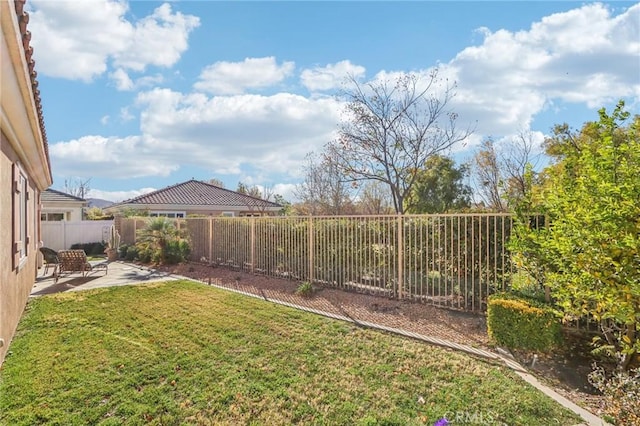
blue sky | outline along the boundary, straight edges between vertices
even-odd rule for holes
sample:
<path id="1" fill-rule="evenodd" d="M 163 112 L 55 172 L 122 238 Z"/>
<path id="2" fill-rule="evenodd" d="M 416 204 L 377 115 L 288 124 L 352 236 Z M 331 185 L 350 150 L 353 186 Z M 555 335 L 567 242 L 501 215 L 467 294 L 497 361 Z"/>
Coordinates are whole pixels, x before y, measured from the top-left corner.
<path id="1" fill-rule="evenodd" d="M 456 95 L 451 105 L 459 115 L 459 124 L 476 126 L 465 146 L 456 147 L 452 153 L 459 162 L 469 160 L 484 137 L 506 142 L 521 130 L 529 131 L 539 143 L 555 124 L 566 122 L 575 128 L 597 117 L 596 110 L 624 98 L 631 112 L 640 113 L 640 3 L 618 1 L 609 3 L 569 2 L 316 2 L 128 1 L 93 0 L 75 1 L 29 0 L 30 25 L 56 189 L 63 189 L 65 180 L 91 180 L 91 196 L 117 201 L 190 179 L 219 179 L 234 190 L 239 182 L 268 187 L 291 200 L 294 186 L 300 182 L 306 153 L 319 150 L 335 136 L 343 105 L 337 94 L 349 72 L 362 83 L 408 71 L 425 75 L 437 66 L 440 77 L 457 82 Z"/>

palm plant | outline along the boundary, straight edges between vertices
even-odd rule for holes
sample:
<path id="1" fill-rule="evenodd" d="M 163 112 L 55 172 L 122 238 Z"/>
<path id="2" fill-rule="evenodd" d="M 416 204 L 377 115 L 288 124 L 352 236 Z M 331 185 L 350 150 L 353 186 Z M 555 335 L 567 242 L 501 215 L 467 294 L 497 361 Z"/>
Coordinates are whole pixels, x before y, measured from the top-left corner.
<path id="1" fill-rule="evenodd" d="M 176 227 L 172 221 L 164 217 L 157 217 L 149 220 L 146 226 L 138 231 L 136 245 L 140 259 L 143 261 L 162 264 L 183 262 L 186 259 L 190 251 L 189 243 L 186 232 Z"/>

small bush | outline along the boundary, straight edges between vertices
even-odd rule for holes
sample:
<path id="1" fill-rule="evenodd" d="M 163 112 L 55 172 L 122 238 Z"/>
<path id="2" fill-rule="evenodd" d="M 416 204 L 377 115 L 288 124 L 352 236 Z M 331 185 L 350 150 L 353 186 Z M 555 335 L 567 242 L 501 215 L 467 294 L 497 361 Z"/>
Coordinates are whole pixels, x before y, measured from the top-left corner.
<path id="1" fill-rule="evenodd" d="M 588 375 L 590 383 L 604 395 L 604 406 L 605 420 L 618 425 L 640 425 L 640 369 L 625 371 L 618 371 L 608 378 L 603 368 L 594 366 L 594 371 Z"/>
<path id="2" fill-rule="evenodd" d="M 560 321 L 552 308 L 537 301 L 506 294 L 498 294 L 489 297 L 487 316 L 487 324 L 489 337 L 498 344 L 509 348 L 542 351 L 548 351 L 559 345 L 562 341 L 562 333 Z"/>
<path id="3" fill-rule="evenodd" d="M 180 229 L 175 226 L 173 221 L 163 217 L 157 217 L 149 220 L 145 228 L 138 231 L 136 246 L 139 259 L 144 263 L 169 264 L 179 263 L 186 260 L 190 252 L 190 246 L 186 230 Z"/>
<path id="4" fill-rule="evenodd" d="M 106 247 L 103 242 L 93 242 L 91 243 L 79 243 L 73 244 L 70 248 L 75 250 L 80 249 L 84 250 L 87 256 L 100 256 L 104 255 L 104 252 Z"/>
<path id="5" fill-rule="evenodd" d="M 308 297 L 312 296 L 313 292 L 313 288 L 311 283 L 307 282 L 303 282 L 297 287 L 296 294 L 300 295 L 304 297 Z"/>

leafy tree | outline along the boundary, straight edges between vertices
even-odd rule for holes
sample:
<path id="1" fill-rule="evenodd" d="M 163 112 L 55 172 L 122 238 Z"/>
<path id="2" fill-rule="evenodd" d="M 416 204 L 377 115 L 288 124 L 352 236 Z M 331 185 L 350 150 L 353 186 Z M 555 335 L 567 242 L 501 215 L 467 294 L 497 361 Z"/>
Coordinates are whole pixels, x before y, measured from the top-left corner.
<path id="1" fill-rule="evenodd" d="M 275 194 L 274 197 L 274 202 L 282 206 L 281 215 L 287 216 L 292 214 L 293 206 L 292 208 L 292 203 L 287 200 L 280 194 Z"/>
<path id="2" fill-rule="evenodd" d="M 416 171 L 432 156 L 443 152 L 466 139 L 470 131 L 460 131 L 456 128 L 457 114 L 449 110 L 449 103 L 454 95 L 453 87 L 439 79 L 437 69 L 424 79 L 417 74 L 403 74 L 393 79 L 374 81 L 363 85 L 351 77 L 352 88 L 344 93 L 348 102 L 345 111 L 345 118 L 340 125 L 338 138 L 326 145 L 325 157 L 335 163 L 341 175 L 353 182 L 376 180 L 386 184 L 389 188 L 396 213 L 404 213 L 405 199 L 409 194 L 417 178 Z"/>
<path id="3" fill-rule="evenodd" d="M 150 219 L 145 227 L 137 232 L 136 247 L 139 258 L 143 261 L 151 262 L 161 264 L 171 264 L 185 261 L 190 252 L 189 241 L 187 237 L 186 229 L 179 229 L 174 223 L 174 221 L 164 217 L 158 217 Z"/>
<path id="4" fill-rule="evenodd" d="M 423 168 L 418 172 L 415 184 L 406 200 L 406 211 L 412 213 L 442 213 L 466 208 L 470 206 L 472 189 L 463 182 L 468 173 L 468 168 L 465 164 L 457 167 L 452 159 L 441 155 L 436 155 L 428 158 Z"/>
<path id="5" fill-rule="evenodd" d="M 538 193 L 531 195 L 524 200 L 513 240 L 513 250 L 516 263 L 530 272 L 539 274 L 538 278 L 550 287 L 553 296 L 568 316 L 589 316 L 600 322 L 602 329 L 602 338 L 599 342 L 600 349 L 619 356 L 623 367 L 628 367 L 640 348 L 637 332 L 640 315 L 640 121 L 638 116 L 625 127 L 631 115 L 624 110 L 624 104 L 621 100 L 610 116 L 603 107 L 599 112 L 599 121 L 586 124 L 578 134 L 570 132 L 567 126 L 556 126 L 554 138 L 546 142 L 547 152 L 557 160 L 544 173 L 545 181 L 535 189 Z M 524 211 L 538 207 L 549 219 L 545 227 L 535 228 Z"/>

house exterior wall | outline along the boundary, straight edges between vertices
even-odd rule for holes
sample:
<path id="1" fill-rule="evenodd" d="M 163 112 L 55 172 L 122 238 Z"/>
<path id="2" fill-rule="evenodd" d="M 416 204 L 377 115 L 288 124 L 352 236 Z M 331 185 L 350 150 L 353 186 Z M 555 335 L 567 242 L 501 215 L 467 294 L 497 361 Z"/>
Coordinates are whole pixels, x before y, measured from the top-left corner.
<path id="1" fill-rule="evenodd" d="M 42 202 L 42 213 L 60 213 L 64 214 L 64 220 L 71 222 L 78 222 L 83 220 L 83 210 L 82 203 L 74 203 L 52 202 Z"/>
<path id="2" fill-rule="evenodd" d="M 30 178 L 29 183 L 29 192 L 34 195 L 28 200 L 27 213 L 27 231 L 29 238 L 26 261 L 17 269 L 13 268 L 13 244 L 11 232 L 1 232 L 0 249 L 0 291 L 0 337 L 2 341 L 0 349 L 0 364 L 4 359 L 10 342 L 14 334 L 37 274 L 37 262 L 39 235 L 39 215 L 37 202 L 39 192 Z M 18 159 L 8 142 L 3 133 L 0 139 L 0 207 L 0 230 L 12 230 L 14 225 L 12 188 L 13 184 L 12 166 Z"/>
<path id="3" fill-rule="evenodd" d="M 41 192 L 52 184 L 51 171 L 39 109 L 41 105 L 36 102 L 35 86 L 25 55 L 24 39 L 16 11 L 17 2 L 11 1 L 0 1 L 0 97 L 0 231 L 0 315 L 0 364 L 3 362 L 34 283 L 37 271 L 40 217 L 39 205 Z M 20 22 L 24 27 L 26 19 L 23 14 Z M 15 185 L 17 175 L 19 185 Z"/>

